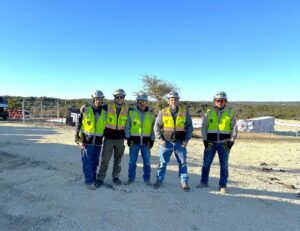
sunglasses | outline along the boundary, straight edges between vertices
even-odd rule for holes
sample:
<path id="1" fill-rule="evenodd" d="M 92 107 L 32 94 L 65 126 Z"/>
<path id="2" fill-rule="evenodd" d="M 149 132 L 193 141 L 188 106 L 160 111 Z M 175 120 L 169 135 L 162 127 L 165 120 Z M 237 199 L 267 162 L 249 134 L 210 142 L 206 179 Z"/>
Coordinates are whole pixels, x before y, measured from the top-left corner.
<path id="1" fill-rule="evenodd" d="M 138 104 L 145 104 L 147 102 L 145 101 L 137 101 Z"/>
<path id="2" fill-rule="evenodd" d="M 221 100 L 215 100 L 216 103 L 225 103 L 225 100 L 223 99 L 219 99 Z"/>
<path id="3" fill-rule="evenodd" d="M 124 99 L 124 96 L 116 96 L 115 99 Z"/>

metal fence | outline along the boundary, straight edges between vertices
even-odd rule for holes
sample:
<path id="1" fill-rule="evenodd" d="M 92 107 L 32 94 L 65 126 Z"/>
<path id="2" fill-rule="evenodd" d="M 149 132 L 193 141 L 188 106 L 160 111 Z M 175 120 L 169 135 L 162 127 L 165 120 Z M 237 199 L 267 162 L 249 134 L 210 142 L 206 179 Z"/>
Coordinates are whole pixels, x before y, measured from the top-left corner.
<path id="1" fill-rule="evenodd" d="M 23 100 L 21 103 L 21 108 L 14 108 L 9 110 L 9 118 L 13 120 L 23 120 L 23 122 L 28 121 L 34 121 L 32 120 L 39 121 L 60 122 L 64 122 L 67 115 L 67 110 L 68 106 L 65 101 L 59 101 L 39 100 Z"/>

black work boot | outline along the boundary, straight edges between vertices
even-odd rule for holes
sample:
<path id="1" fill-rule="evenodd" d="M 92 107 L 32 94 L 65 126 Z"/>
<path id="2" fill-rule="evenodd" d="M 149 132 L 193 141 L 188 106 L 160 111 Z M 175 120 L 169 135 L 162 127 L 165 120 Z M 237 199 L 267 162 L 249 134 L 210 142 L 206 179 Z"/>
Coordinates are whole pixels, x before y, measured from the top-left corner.
<path id="1" fill-rule="evenodd" d="M 200 183 L 195 187 L 200 188 L 204 188 L 208 187 L 208 184 L 206 183 L 201 183 L 203 182 Z"/>
<path id="2" fill-rule="evenodd" d="M 150 180 L 145 180 L 144 182 L 146 186 L 152 186 L 152 182 L 151 184 Z"/>
<path id="3" fill-rule="evenodd" d="M 96 180 L 95 183 L 95 187 L 97 188 L 101 187 L 104 183 L 102 180 Z"/>
<path id="4" fill-rule="evenodd" d="M 154 189 L 158 189 L 161 185 L 162 183 L 160 181 L 156 181 L 153 186 Z"/>
<path id="5" fill-rule="evenodd" d="M 113 178 L 113 183 L 117 185 L 121 185 L 122 183 L 122 181 L 118 178 Z"/>

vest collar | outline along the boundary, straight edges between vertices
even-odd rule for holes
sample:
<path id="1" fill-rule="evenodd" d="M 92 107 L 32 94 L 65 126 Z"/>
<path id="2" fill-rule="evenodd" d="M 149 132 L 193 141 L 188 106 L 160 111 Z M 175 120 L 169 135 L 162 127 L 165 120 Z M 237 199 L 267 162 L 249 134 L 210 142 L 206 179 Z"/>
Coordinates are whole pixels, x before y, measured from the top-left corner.
<path id="1" fill-rule="evenodd" d="M 212 107 L 217 111 L 220 111 L 221 112 L 225 111 L 226 107 L 226 104 L 223 108 L 219 108 L 215 106 Z"/>
<path id="2" fill-rule="evenodd" d="M 169 105 L 170 112 L 172 113 L 176 113 L 180 110 L 179 109 L 178 105 L 174 111 Z"/>

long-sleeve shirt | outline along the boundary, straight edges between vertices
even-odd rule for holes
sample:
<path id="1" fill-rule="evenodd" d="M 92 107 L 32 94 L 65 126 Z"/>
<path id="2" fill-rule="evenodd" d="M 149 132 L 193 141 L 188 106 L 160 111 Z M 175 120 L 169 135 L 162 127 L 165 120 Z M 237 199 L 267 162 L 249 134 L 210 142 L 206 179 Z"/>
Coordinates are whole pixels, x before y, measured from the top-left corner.
<path id="1" fill-rule="evenodd" d="M 208 118 L 206 113 L 202 120 L 201 132 L 203 140 L 207 140 L 208 126 Z M 237 120 L 237 117 L 234 115 L 233 117 L 230 125 L 231 129 L 231 141 L 233 141 L 236 139 L 238 131 L 237 128 L 236 124 Z M 225 110 L 226 106 L 224 108 L 220 109 L 214 106 L 214 108 L 217 112 L 218 116 L 218 119 L 220 119 Z M 222 140 L 224 141 L 217 140 L 216 143 L 223 143 L 227 141 Z"/>

